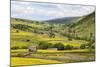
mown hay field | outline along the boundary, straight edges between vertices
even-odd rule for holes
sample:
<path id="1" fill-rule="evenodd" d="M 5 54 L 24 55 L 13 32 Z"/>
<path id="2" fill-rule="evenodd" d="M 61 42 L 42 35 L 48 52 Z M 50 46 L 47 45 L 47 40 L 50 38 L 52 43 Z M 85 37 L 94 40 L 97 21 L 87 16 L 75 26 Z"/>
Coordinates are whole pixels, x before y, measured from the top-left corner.
<path id="1" fill-rule="evenodd" d="M 50 64 L 61 63 L 61 62 L 54 60 L 56 61 L 52 60 L 54 61 L 50 60 L 48 60 L 36 58 L 28 58 L 16 57 L 12 57 L 11 60 L 11 66 L 20 66 L 31 65 L 44 64 Z"/>

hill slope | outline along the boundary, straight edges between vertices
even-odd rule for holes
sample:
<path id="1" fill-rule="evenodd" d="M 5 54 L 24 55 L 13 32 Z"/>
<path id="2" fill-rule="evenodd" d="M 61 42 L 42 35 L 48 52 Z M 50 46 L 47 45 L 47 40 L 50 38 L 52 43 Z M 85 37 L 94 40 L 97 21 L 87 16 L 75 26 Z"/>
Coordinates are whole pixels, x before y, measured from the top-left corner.
<path id="1" fill-rule="evenodd" d="M 86 16 L 82 19 L 76 23 L 74 23 L 69 27 L 73 30 L 75 30 L 77 35 L 84 37 L 89 37 L 91 33 L 92 34 L 95 36 L 95 12 L 91 13 L 91 14 Z"/>

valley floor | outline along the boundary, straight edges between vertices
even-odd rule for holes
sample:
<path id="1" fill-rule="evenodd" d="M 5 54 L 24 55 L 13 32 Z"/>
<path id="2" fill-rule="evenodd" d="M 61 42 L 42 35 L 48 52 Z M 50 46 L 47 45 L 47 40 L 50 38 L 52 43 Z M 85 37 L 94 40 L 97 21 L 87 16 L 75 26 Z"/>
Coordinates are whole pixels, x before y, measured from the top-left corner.
<path id="1" fill-rule="evenodd" d="M 86 50 L 82 50 L 78 51 L 77 49 L 77 51 L 71 50 L 73 51 L 70 50 L 66 51 L 52 52 L 47 52 L 46 50 L 42 51 L 44 50 L 38 50 L 41 52 L 34 53 L 30 55 L 26 56 L 22 57 L 24 56 L 18 56 L 18 53 L 27 53 L 25 51 L 27 50 L 21 50 L 23 51 L 19 50 L 15 50 L 17 51 L 11 51 L 12 53 L 11 62 L 11 66 L 23 66 L 38 65 L 53 64 L 69 63 L 76 62 L 84 62 L 95 61 L 95 54 L 93 50 L 93 52 L 89 52 Z"/>

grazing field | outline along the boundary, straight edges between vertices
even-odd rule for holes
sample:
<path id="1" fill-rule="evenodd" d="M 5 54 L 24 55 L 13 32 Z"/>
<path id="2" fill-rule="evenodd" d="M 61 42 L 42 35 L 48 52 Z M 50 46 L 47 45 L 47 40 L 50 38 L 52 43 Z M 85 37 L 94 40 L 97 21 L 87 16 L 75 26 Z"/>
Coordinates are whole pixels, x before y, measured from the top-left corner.
<path id="1" fill-rule="evenodd" d="M 34 58 L 28 58 L 16 57 L 12 57 L 11 60 L 11 66 L 20 66 L 31 65 L 35 65 L 39 64 L 37 65 L 44 64 L 49 64 L 62 63 L 60 61 L 56 61 L 55 59 L 55 61 L 42 59 Z"/>
<path id="2" fill-rule="evenodd" d="M 31 53 L 33 54 L 27 56 L 23 56 L 24 54 L 28 52 L 28 50 L 23 49 L 21 50 L 11 50 L 12 55 L 11 59 L 11 63 L 13 63 L 10 65 L 15 66 L 26 65 L 30 65 L 45 64 L 51 64 L 66 63 L 78 62 L 82 62 L 86 61 L 84 62 L 94 61 L 95 59 L 95 55 L 94 57 L 95 54 L 93 50 L 93 52 L 89 52 L 87 49 L 79 50 L 71 50 L 65 51 L 67 50 L 63 51 L 59 51 L 53 50 L 55 51 L 51 50 L 39 50 L 35 53 Z"/>
<path id="3" fill-rule="evenodd" d="M 87 49 L 81 49 L 77 50 L 58 50 L 60 51 L 56 50 L 38 50 L 37 53 L 55 53 L 59 52 L 57 53 L 62 52 L 62 53 L 65 52 L 69 52 L 67 53 L 72 52 L 72 53 L 75 52 L 73 53 L 77 52 L 75 53 L 80 52 L 89 52 L 89 50 Z M 28 52 L 28 50 L 26 49 L 20 49 L 16 50 L 11 50 L 11 53 L 17 53 L 24 52 Z M 95 51 L 94 49 L 93 52 Z"/>
<path id="4" fill-rule="evenodd" d="M 83 61 L 87 62 L 94 61 L 95 60 L 94 53 L 88 53 L 84 52 L 86 53 L 39 53 L 33 54 L 29 56 L 23 57 L 17 57 L 19 56 L 15 57 L 11 57 L 11 66 L 16 66 L 27 65 L 31 65 L 44 64 L 53 64 L 66 63 L 70 63 L 74 62 L 72 63 L 79 62 L 85 62 Z"/>
<path id="5" fill-rule="evenodd" d="M 77 40 L 73 39 L 72 41 L 68 41 L 68 40 L 67 36 L 66 38 L 62 36 L 61 38 L 61 36 L 57 36 L 54 38 L 49 38 L 48 35 L 45 35 L 37 34 L 30 32 L 26 32 L 18 30 L 21 32 L 18 33 L 10 31 L 12 32 L 11 35 L 12 35 L 11 38 L 11 47 L 15 46 L 18 46 L 20 48 L 24 46 L 28 46 L 32 44 L 33 43 L 39 43 L 39 41 L 44 41 L 48 43 L 56 44 L 57 43 L 61 43 L 65 45 L 69 44 L 73 46 L 80 46 L 81 44 L 88 43 L 87 41 L 81 40 Z M 29 42 L 25 41 L 27 40 L 31 40 Z M 17 44 L 18 45 L 16 45 L 16 44 Z"/>

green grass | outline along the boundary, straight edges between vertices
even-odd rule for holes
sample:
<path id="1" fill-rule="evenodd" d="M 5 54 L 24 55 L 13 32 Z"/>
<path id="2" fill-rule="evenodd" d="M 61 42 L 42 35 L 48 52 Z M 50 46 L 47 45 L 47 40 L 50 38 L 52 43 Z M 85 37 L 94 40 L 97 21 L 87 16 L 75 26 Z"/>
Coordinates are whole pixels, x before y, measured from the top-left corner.
<path id="1" fill-rule="evenodd" d="M 55 51 L 57 52 L 50 50 L 52 51 L 48 50 L 40 50 L 36 53 L 34 53 L 25 57 L 20 57 L 16 56 L 18 57 L 15 56 L 11 57 L 11 64 L 12 62 L 11 66 L 27 65 L 31 65 L 46 64 L 53 64 L 64 63 L 79 62 L 84 62 L 89 61 L 87 62 L 91 61 L 94 61 L 95 59 L 95 54 L 94 56 L 95 53 L 90 52 L 87 50 L 72 50 L 68 51 L 70 50 L 66 51 Z M 22 50 L 11 50 L 11 54 L 18 53 L 25 53 L 28 51 L 24 49 Z"/>
<path id="2" fill-rule="evenodd" d="M 54 60 L 48 60 L 35 58 L 24 58 L 16 57 L 12 57 L 11 60 L 11 66 L 20 66 L 31 65 L 44 64 L 50 64 L 61 63 L 61 62 Z"/>
<path id="3" fill-rule="evenodd" d="M 74 53 L 87 52 L 91 52 L 87 49 L 80 49 L 76 50 L 38 50 L 37 53 L 65 53 L 63 52 L 70 53 Z M 28 52 L 28 49 L 19 49 L 17 50 L 11 50 L 11 53 L 19 53 L 24 52 Z M 94 50 L 93 51 L 94 53 Z"/>
<path id="4" fill-rule="evenodd" d="M 54 38 L 49 38 L 48 35 L 34 34 L 36 33 L 27 32 L 21 31 L 18 33 L 12 33 L 11 36 L 11 46 L 17 46 L 21 48 L 21 47 L 26 46 L 33 45 L 31 44 L 35 42 L 36 43 L 40 42 L 38 41 L 43 41 L 54 44 L 56 43 L 60 43 L 59 42 L 64 44 L 65 45 L 69 45 L 67 44 L 74 46 L 79 46 L 84 43 L 87 43 L 87 41 L 81 40 L 75 40 L 73 39 L 72 41 L 68 41 L 68 39 L 64 37 L 57 36 Z M 31 41 L 29 42 L 25 41 L 28 40 L 27 39 Z M 13 31 L 14 31 L 14 30 L 13 29 Z"/>
<path id="5" fill-rule="evenodd" d="M 25 57 L 18 57 L 17 55 L 20 53 L 26 53 L 29 51 L 26 49 L 19 49 L 17 50 L 11 50 L 11 54 L 12 57 L 11 58 L 11 66 L 15 66 L 26 65 L 32 65 L 47 64 L 53 64 L 64 63 L 79 62 L 84 62 L 89 61 L 87 62 L 92 61 L 96 60 L 95 59 L 95 53 L 94 52 L 90 52 L 86 49 L 76 50 L 66 50 L 62 51 L 52 50 L 39 50 L 35 53 L 32 54 Z M 14 56 L 12 56 L 12 55 L 16 55 Z"/>

